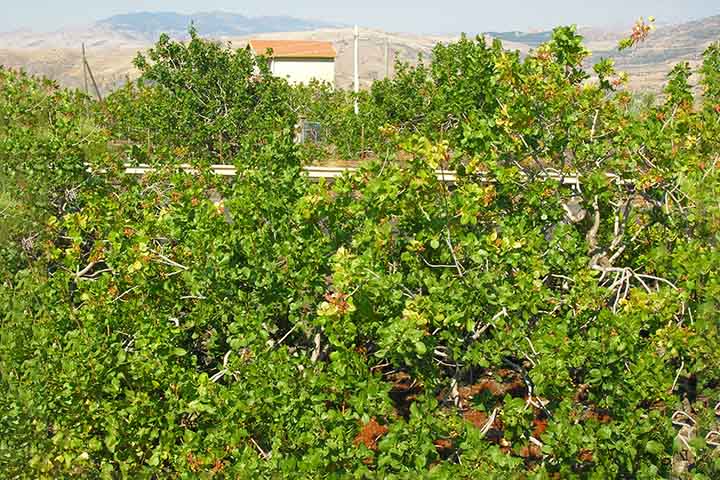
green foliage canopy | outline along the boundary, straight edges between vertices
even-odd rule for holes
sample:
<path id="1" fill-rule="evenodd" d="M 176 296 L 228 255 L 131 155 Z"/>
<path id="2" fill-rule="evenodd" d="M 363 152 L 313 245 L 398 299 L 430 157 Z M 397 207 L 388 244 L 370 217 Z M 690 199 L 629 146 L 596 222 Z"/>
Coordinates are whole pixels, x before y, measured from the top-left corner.
<path id="1" fill-rule="evenodd" d="M 716 478 L 720 469 L 717 442 L 720 369 L 718 328 L 720 211 L 720 112 L 692 105 L 687 66 L 679 66 L 669 79 L 666 102 L 637 112 L 609 62 L 596 69 L 601 81 L 589 83 L 580 67 L 587 53 L 573 28 L 559 28 L 551 41 L 525 58 L 479 39 L 438 47 L 429 66 L 402 67 L 396 79 L 380 81 L 361 95 L 361 116 L 352 115 L 352 94 L 317 85 L 295 88 L 270 76 L 260 60 L 193 36 L 186 46 L 163 37 L 148 58 L 137 58 L 144 78 L 97 106 L 82 95 L 7 70 L 0 71 L 1 240 L 0 382 L 5 409 L 0 419 L 0 469 L 10 478 L 479 478 Z M 307 112 L 330 117 L 328 140 L 349 153 L 374 149 L 385 156 L 332 183 L 310 183 L 297 168 L 308 153 L 292 144 L 292 124 Z M 715 92 L 717 50 L 709 49 L 702 71 L 707 100 Z M 218 161 L 236 164 L 239 173 L 231 182 L 211 174 L 203 165 Z M 124 161 L 152 163 L 157 170 L 139 179 L 123 174 Z M 457 168 L 454 186 L 437 179 L 437 167 Z M 579 175 L 581 184 L 569 188 L 550 174 Z M 198 167 L 194 175 L 176 168 L 186 161 Z"/>

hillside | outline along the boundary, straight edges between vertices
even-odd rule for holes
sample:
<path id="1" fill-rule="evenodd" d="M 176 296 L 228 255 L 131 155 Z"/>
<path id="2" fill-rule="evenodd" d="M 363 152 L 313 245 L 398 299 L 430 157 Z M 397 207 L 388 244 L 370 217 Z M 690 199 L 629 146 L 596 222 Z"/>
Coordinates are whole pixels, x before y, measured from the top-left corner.
<path id="1" fill-rule="evenodd" d="M 127 78 L 133 78 L 136 73 L 131 63 L 138 50 L 149 48 L 153 43 L 143 39 L 143 35 L 97 25 L 90 30 L 55 33 L 42 36 L 32 36 L 26 33 L 13 35 L 7 41 L 0 34 L 0 44 L 8 46 L 0 49 L 0 64 L 15 68 L 23 68 L 31 73 L 45 75 L 57 80 L 63 85 L 79 88 L 83 85 L 80 45 L 85 41 L 89 62 L 104 94 L 124 83 Z M 404 61 L 415 62 L 420 54 L 427 57 L 438 42 L 447 42 L 456 37 L 444 37 L 391 33 L 368 29 L 361 29 L 361 84 L 366 87 L 374 80 L 383 77 L 385 72 L 385 43 L 387 38 L 391 45 L 390 69 L 396 56 Z M 247 45 L 250 38 L 277 38 L 332 41 L 338 53 L 336 68 L 336 82 L 338 86 L 349 87 L 352 83 L 353 28 L 325 28 L 308 31 L 276 32 L 242 35 L 213 34 L 209 36 L 241 48 Z M 520 48 L 524 48 L 523 44 L 516 44 Z"/>
<path id="2" fill-rule="evenodd" d="M 85 42 L 90 63 L 103 91 L 108 92 L 136 75 L 130 62 L 137 51 L 148 48 L 162 31 L 167 32 L 176 38 L 184 38 L 191 20 L 202 35 L 229 42 L 238 47 L 244 47 L 250 37 L 324 40 L 333 42 L 338 52 L 336 84 L 342 88 L 352 85 L 352 28 L 332 27 L 322 22 L 285 17 L 247 17 L 240 15 L 215 12 L 189 15 L 173 13 L 143 13 L 120 15 L 106 19 L 88 27 L 49 33 L 17 32 L 0 34 L 0 64 L 15 68 L 23 68 L 32 73 L 46 75 L 69 87 L 81 87 L 83 83 L 80 59 L 80 45 Z M 627 33 L 597 29 L 581 29 L 596 62 L 603 57 L 610 57 L 616 60 L 618 68 L 629 73 L 631 77 L 630 88 L 657 92 L 662 89 L 665 76 L 674 64 L 685 60 L 695 64 L 706 47 L 714 40 L 720 38 L 720 15 L 684 24 L 659 27 L 645 44 L 631 51 L 618 53 L 615 49 L 618 39 Z M 370 29 L 361 29 L 361 85 L 366 86 L 385 75 L 385 42 L 390 41 L 391 63 L 396 56 L 405 61 L 415 62 L 419 55 L 428 56 L 436 43 L 449 41 L 457 37 L 391 33 Z M 527 52 L 549 38 L 551 32 L 489 32 L 488 36 L 501 39 L 507 48 Z"/>

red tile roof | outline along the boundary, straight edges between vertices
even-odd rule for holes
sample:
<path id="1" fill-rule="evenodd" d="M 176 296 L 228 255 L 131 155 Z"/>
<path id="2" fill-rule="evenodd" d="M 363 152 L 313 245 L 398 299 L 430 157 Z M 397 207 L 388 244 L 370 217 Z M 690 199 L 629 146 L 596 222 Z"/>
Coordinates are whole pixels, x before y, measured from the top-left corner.
<path id="1" fill-rule="evenodd" d="M 315 41 L 283 40 L 264 40 L 252 39 L 249 43 L 252 50 L 258 55 L 266 55 L 268 49 L 273 49 L 272 58 L 313 58 L 334 59 L 336 56 L 336 52 L 331 42 Z"/>

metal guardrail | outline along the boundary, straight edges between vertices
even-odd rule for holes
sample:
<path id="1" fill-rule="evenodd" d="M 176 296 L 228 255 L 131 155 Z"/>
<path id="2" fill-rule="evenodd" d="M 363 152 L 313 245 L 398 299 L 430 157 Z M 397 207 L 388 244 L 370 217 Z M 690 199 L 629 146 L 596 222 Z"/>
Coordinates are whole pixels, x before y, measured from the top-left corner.
<path id="1" fill-rule="evenodd" d="M 355 167 L 331 167 L 309 166 L 302 168 L 311 180 L 317 180 L 324 179 L 331 180 L 339 177 L 348 172 L 354 172 L 359 169 Z M 577 187 L 581 185 L 581 176 L 574 174 L 566 174 L 553 170 L 548 170 L 544 173 L 538 174 L 538 178 L 555 180 L 565 185 Z M 215 174 L 223 176 L 233 176 L 237 175 L 237 168 L 233 165 L 215 164 L 210 167 Z M 450 184 L 456 183 L 457 179 L 457 173 L 452 170 L 447 170 L 437 169 L 436 173 L 438 180 Z M 148 165 L 143 164 L 135 166 L 126 165 L 125 173 L 136 175 L 144 175 L 155 170 L 154 168 Z M 621 185 L 633 183 L 631 181 L 622 179 L 616 175 L 611 174 L 607 174 L 608 178 Z M 188 173 L 198 173 L 197 169 L 188 164 L 182 164 L 178 167 Z"/>
<path id="2" fill-rule="evenodd" d="M 348 172 L 356 172 L 358 169 L 354 167 L 331 167 L 309 166 L 302 168 L 311 180 L 330 179 L 337 178 Z M 237 170 L 235 166 L 231 165 L 216 164 L 209 166 L 215 174 L 223 176 L 233 176 L 237 175 Z M 137 166 L 127 166 L 125 170 L 126 174 L 144 175 L 155 170 L 154 168 L 148 165 L 141 164 Z M 437 170 L 436 173 L 438 179 L 447 183 L 455 183 L 457 177 L 455 171 L 445 170 Z M 178 167 L 187 173 L 198 173 L 197 169 L 187 164 L 182 164 Z"/>

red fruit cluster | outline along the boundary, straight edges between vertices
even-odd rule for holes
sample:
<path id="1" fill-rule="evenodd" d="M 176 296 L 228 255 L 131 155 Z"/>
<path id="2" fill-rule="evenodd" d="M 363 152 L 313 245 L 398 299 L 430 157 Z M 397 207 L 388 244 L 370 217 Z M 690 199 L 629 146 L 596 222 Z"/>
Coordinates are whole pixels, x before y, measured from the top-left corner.
<path id="1" fill-rule="evenodd" d="M 638 43 L 645 40 L 653 28 L 648 24 L 646 24 L 644 20 L 640 18 L 636 23 L 633 28 L 631 35 L 631 40 L 632 38 L 634 44 Z"/>
<path id="2" fill-rule="evenodd" d="M 339 313 L 343 314 L 347 312 L 349 308 L 349 304 L 347 301 L 348 295 L 343 293 L 327 293 L 325 296 L 325 300 L 329 303 L 337 308 Z"/>

